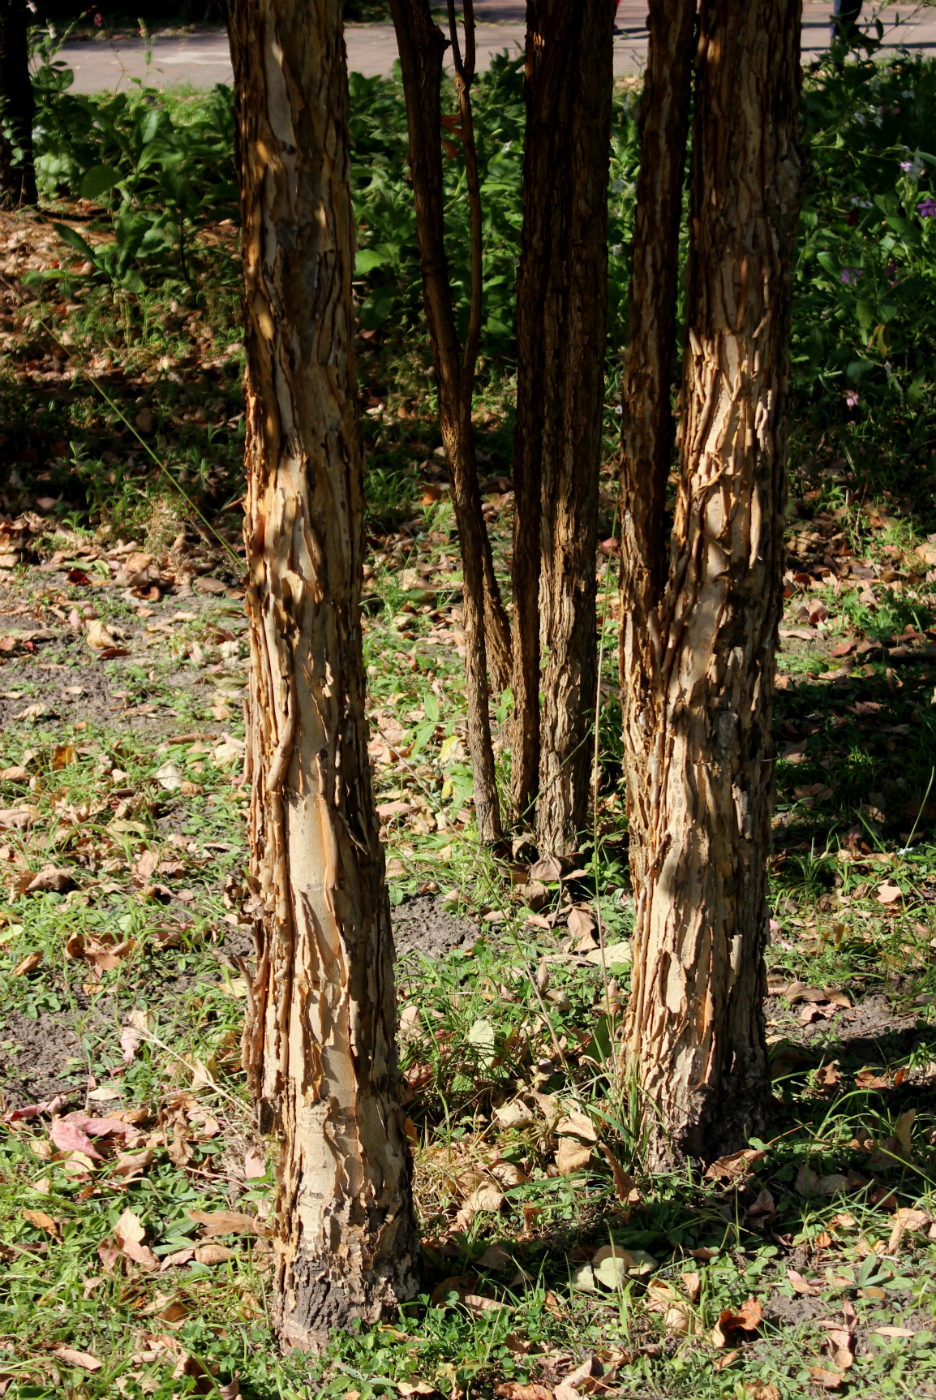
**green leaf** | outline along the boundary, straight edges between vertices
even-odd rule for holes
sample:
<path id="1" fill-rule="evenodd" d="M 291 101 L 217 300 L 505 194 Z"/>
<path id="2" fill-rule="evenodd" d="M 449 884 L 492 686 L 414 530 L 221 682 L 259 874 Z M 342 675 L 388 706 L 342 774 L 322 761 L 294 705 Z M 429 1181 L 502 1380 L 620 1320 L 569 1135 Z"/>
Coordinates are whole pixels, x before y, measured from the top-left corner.
<path id="1" fill-rule="evenodd" d="M 93 262 L 97 263 L 98 261 L 95 251 L 83 237 L 67 225 L 56 223 L 51 225 L 64 242 Z"/>
<path id="2" fill-rule="evenodd" d="M 103 164 L 99 164 L 91 167 L 85 174 L 79 188 L 80 197 L 90 200 L 99 199 L 101 195 L 113 189 L 122 179 L 121 173 L 114 168 Z"/>
<path id="3" fill-rule="evenodd" d="M 355 264 L 355 277 L 363 277 L 376 268 L 383 266 L 387 260 L 386 250 L 370 247 L 358 249 Z"/>
<path id="4" fill-rule="evenodd" d="M 868 331 L 876 324 L 876 309 L 872 302 L 865 298 L 859 298 L 856 307 L 856 313 L 859 324 L 863 330 Z"/>

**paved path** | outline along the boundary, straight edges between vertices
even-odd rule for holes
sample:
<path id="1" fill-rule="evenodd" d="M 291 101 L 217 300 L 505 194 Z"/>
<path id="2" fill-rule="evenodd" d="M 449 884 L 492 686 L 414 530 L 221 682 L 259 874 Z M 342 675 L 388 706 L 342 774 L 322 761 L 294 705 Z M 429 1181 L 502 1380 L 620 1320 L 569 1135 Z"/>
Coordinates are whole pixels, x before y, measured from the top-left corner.
<path id="1" fill-rule="evenodd" d="M 232 76 L 226 36 L 222 31 L 202 30 L 180 36 L 174 33 L 158 34 L 153 41 L 148 79 L 160 88 L 187 85 L 202 88 L 230 82 Z M 128 40 L 112 44 L 102 40 L 67 44 L 60 56 L 74 71 L 76 92 L 106 91 L 125 87 L 130 79 L 147 75 L 146 52 L 141 40 Z M 476 0 L 478 66 L 487 67 L 493 55 L 505 49 L 519 53 L 523 45 L 525 5 L 506 0 Z M 886 5 L 881 12 L 887 46 L 936 53 L 936 8 L 909 4 Z M 351 25 L 346 32 L 350 67 L 367 75 L 389 75 L 397 54 L 393 29 L 388 25 Z M 617 20 L 624 34 L 615 40 L 615 75 L 622 76 L 639 69 L 647 57 L 646 0 L 621 0 Z M 830 0 L 807 0 L 804 8 L 803 51 L 805 57 L 817 55 L 828 44 Z M 864 3 L 865 15 L 872 13 L 872 4 Z"/>

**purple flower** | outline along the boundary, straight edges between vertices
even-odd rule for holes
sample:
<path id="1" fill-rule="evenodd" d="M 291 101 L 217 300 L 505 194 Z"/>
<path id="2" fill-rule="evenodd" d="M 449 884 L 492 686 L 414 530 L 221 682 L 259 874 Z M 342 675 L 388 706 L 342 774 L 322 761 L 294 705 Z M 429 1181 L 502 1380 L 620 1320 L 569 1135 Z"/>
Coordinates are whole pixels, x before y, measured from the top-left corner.
<path id="1" fill-rule="evenodd" d="M 96 12 L 93 17 L 94 26 L 100 28 L 103 24 L 103 18 L 100 12 Z"/>
<path id="2" fill-rule="evenodd" d="M 936 199 L 930 197 L 917 204 L 917 211 L 922 218 L 931 218 L 936 217 Z"/>
<path id="3" fill-rule="evenodd" d="M 900 170 L 906 173 L 911 171 L 913 167 L 913 161 L 907 160 L 900 163 Z"/>
<path id="4" fill-rule="evenodd" d="M 855 390 L 851 389 L 845 391 L 845 401 L 846 405 L 849 409 L 853 409 L 857 407 L 859 403 L 859 393 Z"/>
<path id="5" fill-rule="evenodd" d="M 842 283 L 849 284 L 856 282 L 862 275 L 862 270 L 855 268 L 846 267 L 841 270 L 840 280 Z"/>

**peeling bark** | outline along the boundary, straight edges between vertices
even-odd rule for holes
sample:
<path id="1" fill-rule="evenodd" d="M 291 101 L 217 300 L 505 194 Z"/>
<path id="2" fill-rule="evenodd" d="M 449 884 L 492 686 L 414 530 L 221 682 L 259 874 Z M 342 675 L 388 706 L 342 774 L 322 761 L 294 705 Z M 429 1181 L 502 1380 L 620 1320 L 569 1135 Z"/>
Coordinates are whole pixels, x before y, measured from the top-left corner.
<path id="1" fill-rule="evenodd" d="M 479 838 L 487 843 L 500 839 L 501 827 L 490 728 L 487 682 L 488 667 L 498 689 L 506 685 L 510 675 L 510 633 L 493 566 L 491 547 L 483 517 L 471 414 L 481 319 L 481 210 L 470 98 L 474 69 L 474 24 L 471 3 L 465 6 L 464 55 L 457 33 L 453 3 L 449 5 L 449 25 L 456 58 L 456 82 L 471 215 L 472 286 L 469 328 L 464 347 L 459 343 L 446 253 L 440 112 L 440 95 L 445 37 L 432 19 L 428 0 L 391 0 L 391 12 L 397 35 L 407 112 L 410 167 L 413 183 L 425 302 L 439 395 L 440 422 L 460 543 L 464 586 L 463 621 L 465 635 L 469 742 Z"/>
<path id="2" fill-rule="evenodd" d="M 665 497 L 673 459 L 675 429 L 672 402 L 676 373 L 676 318 L 679 268 L 679 239 L 690 105 L 696 0 L 650 0 L 648 58 L 641 98 L 641 152 L 637 192 L 626 348 L 622 379 L 621 486 L 621 544 L 622 548 L 620 662 L 630 857 L 633 889 L 641 889 L 644 879 L 643 862 L 650 823 L 650 786 L 645 767 L 652 750 L 648 740 L 655 712 L 653 640 L 659 636 L 658 612 L 666 579 Z"/>
<path id="3" fill-rule="evenodd" d="M 234 0 L 229 18 L 237 102 L 247 349 L 247 605 L 251 650 L 248 707 L 251 867 L 259 958 L 244 1040 L 245 1065 L 263 1128 L 279 1137 L 275 1238 L 277 1327 L 283 1344 L 318 1347 L 332 1329 L 378 1318 L 387 1307 L 414 1295 L 419 1242 L 411 1201 L 411 1163 L 398 1096 L 391 928 L 367 756 L 360 613 L 363 537 L 362 469 L 354 371 L 352 300 L 354 225 L 348 182 L 347 83 L 340 0 Z"/>
<path id="4" fill-rule="evenodd" d="M 653 1119 L 651 1164 L 659 1166 L 693 1156 L 708 1160 L 743 1143 L 761 1127 L 769 1088 L 763 1023 L 764 951 L 767 937 L 766 870 L 772 798 L 771 728 L 777 631 L 780 616 L 791 283 L 799 184 L 796 142 L 801 0 L 702 0 L 696 71 L 687 342 L 683 371 L 679 488 L 666 577 L 658 607 L 648 613 L 641 649 L 652 671 L 643 714 L 625 730 L 625 743 L 642 751 L 627 764 L 643 787 L 632 795 L 636 918 L 632 994 L 626 1029 L 626 1055 Z M 655 540 L 635 560 L 653 578 Z"/>
<path id="5" fill-rule="evenodd" d="M 529 0 L 527 10 L 523 244 L 517 287 L 518 382 L 514 464 L 514 715 L 512 803 L 521 815 L 536 800 L 537 843 L 543 851 L 559 854 L 577 849 L 588 806 L 597 652 L 595 605 L 598 487 L 601 453 L 607 301 L 607 198 L 612 88 L 613 6 L 568 0 Z M 541 638 L 549 652 L 542 678 L 543 704 L 539 712 Z"/>
<path id="6" fill-rule="evenodd" d="M 34 168 L 32 127 L 34 112 L 34 102 L 28 63 L 28 10 L 23 0 L 0 0 L 0 208 L 8 210 L 38 203 Z"/>

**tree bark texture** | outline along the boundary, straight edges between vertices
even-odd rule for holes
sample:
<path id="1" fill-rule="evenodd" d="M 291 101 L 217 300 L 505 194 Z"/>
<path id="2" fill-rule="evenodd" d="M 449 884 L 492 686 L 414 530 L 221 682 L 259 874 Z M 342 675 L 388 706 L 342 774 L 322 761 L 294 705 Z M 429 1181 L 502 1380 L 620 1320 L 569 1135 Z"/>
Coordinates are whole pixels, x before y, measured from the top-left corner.
<path id="1" fill-rule="evenodd" d="M 245 1064 L 263 1127 L 279 1135 L 275 1245 L 278 1328 L 283 1344 L 314 1347 L 355 1319 L 376 1320 L 387 1306 L 414 1295 L 419 1242 L 411 1202 L 411 1163 L 398 1096 L 391 927 L 367 758 L 360 611 L 363 538 L 363 480 L 354 372 L 352 298 L 354 227 L 348 181 L 347 76 L 339 0 L 233 0 L 230 23 L 237 101 L 247 348 L 247 602 L 251 652 L 248 709 L 251 875 L 257 921 L 258 960 L 244 1042 Z"/>
<path id="2" fill-rule="evenodd" d="M 32 134 L 34 103 L 28 63 L 28 10 L 23 0 L 0 0 L 0 208 L 8 210 L 37 203 Z"/>
<path id="3" fill-rule="evenodd" d="M 686 350 L 683 371 L 679 485 L 665 587 L 642 650 L 652 669 L 642 724 L 627 727 L 625 744 L 644 743 L 645 753 L 627 768 L 644 786 L 629 799 L 639 814 L 636 826 L 634 972 L 626 1032 L 628 1061 L 655 1121 L 650 1164 L 697 1157 L 707 1160 L 742 1144 L 761 1127 L 769 1088 L 763 1023 L 764 951 L 767 938 L 766 870 L 772 799 L 771 730 L 777 629 L 780 617 L 791 279 L 798 203 L 799 161 L 796 145 L 801 0 L 702 0 L 696 72 Z M 653 551 L 641 563 L 652 577 Z"/>
<path id="4" fill-rule="evenodd" d="M 675 427 L 672 398 L 676 374 L 676 323 L 681 215 L 690 105 L 696 0 L 650 0 L 648 58 L 641 101 L 641 154 L 638 180 L 627 336 L 622 380 L 621 485 L 621 544 L 622 548 L 620 653 L 630 853 L 633 889 L 640 890 L 645 879 L 642 867 L 651 815 L 644 805 L 650 789 L 644 766 L 653 751 L 647 736 L 654 705 L 654 644 L 659 635 L 658 613 L 666 580 L 667 546 L 664 522 L 667 487 L 673 462 Z"/>
<path id="5" fill-rule="evenodd" d="M 414 193 L 425 303 L 439 395 L 441 432 L 446 453 L 460 543 L 464 585 L 463 622 L 465 635 L 469 742 L 479 838 L 488 842 L 500 839 L 501 829 L 490 728 L 487 675 L 489 665 L 496 686 L 506 685 L 510 675 L 510 630 L 501 601 L 481 504 L 471 412 L 480 320 L 480 225 L 473 208 L 473 286 L 470 325 L 464 348 L 459 342 L 446 253 L 440 99 L 445 36 L 432 19 L 428 0 L 390 0 L 400 55 L 409 131 L 409 161 Z M 473 61 L 473 33 L 459 59 L 457 80 L 464 147 L 470 175 L 475 158 L 468 91 L 472 74 L 464 64 Z"/>
<path id="6" fill-rule="evenodd" d="M 595 703 L 597 644 L 595 606 L 598 487 L 601 453 L 607 301 L 607 198 L 612 88 L 613 6 L 568 0 L 529 0 L 527 11 L 523 242 L 517 289 L 518 378 L 514 468 L 516 510 L 514 534 L 514 744 L 512 801 L 520 814 L 536 799 L 537 841 L 542 850 L 561 855 L 577 848 L 587 813 L 592 757 L 589 741 Z M 542 678 L 543 704 L 539 714 L 541 641 L 549 653 Z"/>

